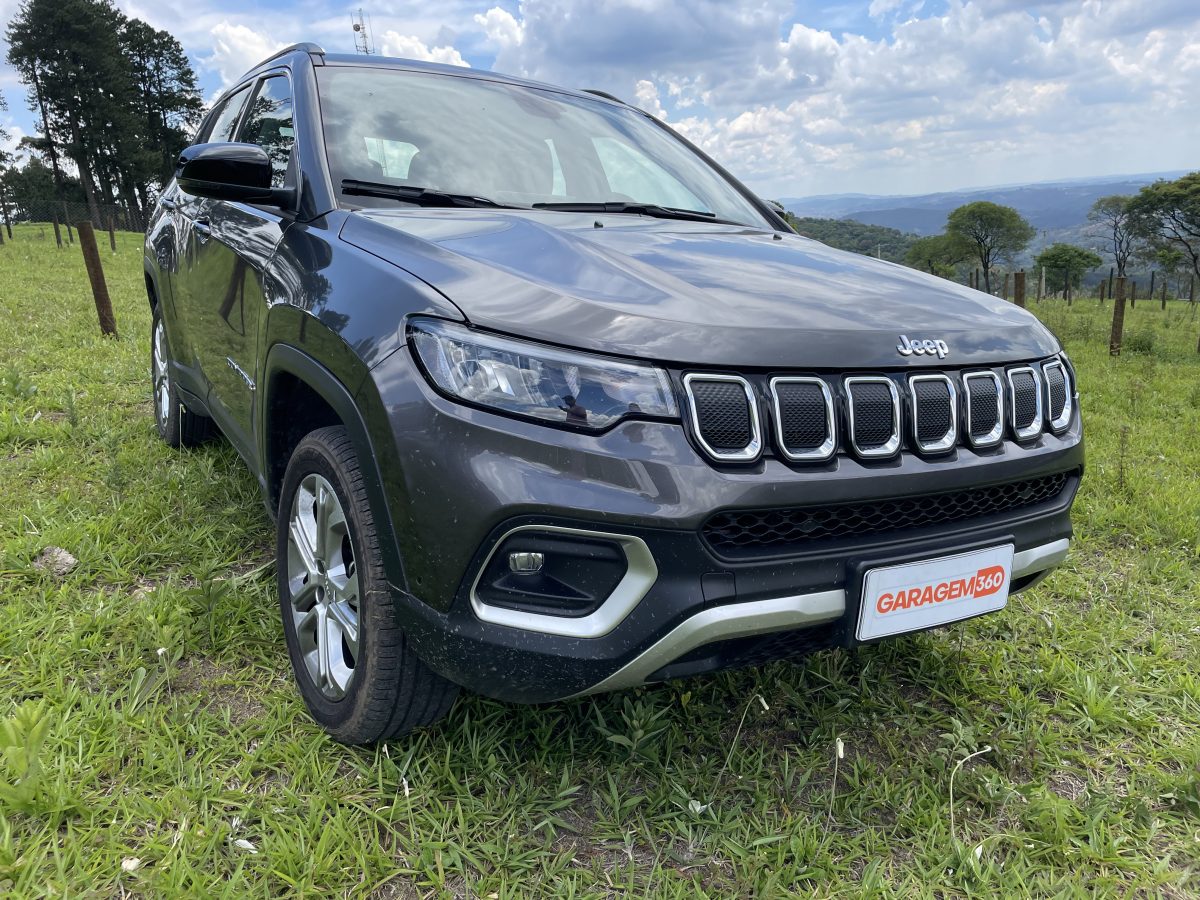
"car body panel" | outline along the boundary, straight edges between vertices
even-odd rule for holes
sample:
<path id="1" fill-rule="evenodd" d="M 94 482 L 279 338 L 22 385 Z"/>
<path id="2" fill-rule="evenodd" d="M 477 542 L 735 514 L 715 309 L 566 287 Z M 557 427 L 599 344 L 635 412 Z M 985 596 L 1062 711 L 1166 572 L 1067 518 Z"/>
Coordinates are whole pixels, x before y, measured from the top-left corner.
<path id="1" fill-rule="evenodd" d="M 1053 336 L 1031 315 L 1013 305 L 916 270 L 833 249 L 807 238 L 754 228 L 623 215 L 584 215 L 545 211 L 405 209 L 354 213 L 345 223 L 342 239 L 393 261 L 442 291 L 474 324 L 531 338 L 625 356 L 714 367 L 770 367 L 839 368 L 852 359 L 857 367 L 920 367 L 940 364 L 985 364 L 1050 355 L 1058 349 Z M 900 334 L 945 340 L 951 351 L 945 359 L 901 355 L 896 349 Z"/>

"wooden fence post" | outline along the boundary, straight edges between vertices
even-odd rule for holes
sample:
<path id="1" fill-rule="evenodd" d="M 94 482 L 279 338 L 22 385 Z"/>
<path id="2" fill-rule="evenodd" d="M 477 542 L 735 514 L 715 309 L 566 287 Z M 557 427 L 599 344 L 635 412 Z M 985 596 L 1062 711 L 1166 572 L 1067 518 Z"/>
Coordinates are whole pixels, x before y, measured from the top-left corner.
<path id="1" fill-rule="evenodd" d="M 1003 281 L 1002 292 L 1002 299 L 1007 301 L 1009 296 L 1009 273 L 1005 272 Z"/>
<path id="2" fill-rule="evenodd" d="M 1021 308 L 1026 308 L 1026 273 L 1022 270 L 1014 274 L 1014 299 L 1015 305 Z"/>
<path id="3" fill-rule="evenodd" d="M 1104 301 L 1106 294 L 1106 290 L 1107 282 L 1103 280 L 1099 283 L 1099 300 L 1102 305 Z"/>
<path id="4" fill-rule="evenodd" d="M 1162 311 L 1166 311 L 1167 307 L 1167 280 L 1165 276 L 1161 286 L 1161 307 Z"/>
<path id="5" fill-rule="evenodd" d="M 1132 281 L 1130 287 L 1131 287 L 1130 294 L 1130 308 L 1136 308 L 1137 289 L 1137 285 L 1136 281 Z"/>
<path id="6" fill-rule="evenodd" d="M 3 235 L 3 231 L 4 230 L 0 229 L 0 246 L 3 246 L 5 242 L 4 239 Z"/>
<path id="7" fill-rule="evenodd" d="M 1147 295 L 1148 298 L 1152 299 L 1154 294 L 1155 287 L 1156 281 L 1156 270 L 1151 270 L 1151 279 Z"/>
<path id="8" fill-rule="evenodd" d="M 114 220 L 112 215 L 110 214 L 108 218 L 108 231 L 111 251 L 115 254 L 117 250 L 116 244 Z"/>
<path id="9" fill-rule="evenodd" d="M 1125 276 L 1116 278 L 1114 301 L 1114 309 L 1111 334 L 1110 335 L 1110 355 L 1117 356 L 1121 355 L 1125 306 L 1125 293 L 1126 281 Z"/>
<path id="10" fill-rule="evenodd" d="M 69 221 L 65 222 L 69 243 L 74 244 L 75 240 L 74 231 Z"/>
<path id="11" fill-rule="evenodd" d="M 1115 296 L 1113 292 L 1114 284 L 1114 278 L 1115 268 L 1110 266 L 1110 271 L 1108 279 L 1108 295 L 1111 297 Z"/>
<path id="12" fill-rule="evenodd" d="M 1195 276 L 1189 276 L 1189 301 L 1194 305 L 1196 301 L 1195 290 Z"/>
<path id="13" fill-rule="evenodd" d="M 58 218 L 55 214 L 52 219 L 54 233 L 57 245 L 60 250 L 63 246 L 63 243 Z"/>
<path id="14" fill-rule="evenodd" d="M 974 275 L 974 286 L 976 290 L 980 290 L 980 271 L 976 267 Z"/>
<path id="15" fill-rule="evenodd" d="M 1037 301 L 1040 303 L 1045 297 L 1046 280 L 1045 277 L 1045 266 L 1041 266 L 1040 269 L 1039 279 L 1037 291 Z"/>
<path id="16" fill-rule="evenodd" d="M 90 221 L 85 220 L 76 224 L 88 275 L 90 280 L 102 335 L 117 337 L 117 328 L 95 238 L 94 228 Z"/>

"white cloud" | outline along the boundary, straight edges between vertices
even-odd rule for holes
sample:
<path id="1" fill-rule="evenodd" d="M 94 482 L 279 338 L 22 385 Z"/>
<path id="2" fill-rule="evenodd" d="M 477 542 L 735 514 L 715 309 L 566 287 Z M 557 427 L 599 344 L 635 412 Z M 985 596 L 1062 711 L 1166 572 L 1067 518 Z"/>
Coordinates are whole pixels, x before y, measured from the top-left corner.
<path id="1" fill-rule="evenodd" d="M 489 41 L 500 48 L 505 49 L 520 45 L 524 38 L 524 30 L 521 24 L 516 21 L 512 14 L 500 7 L 493 7 L 484 14 L 475 14 L 472 20 L 483 29 Z"/>
<path id="2" fill-rule="evenodd" d="M 660 101 L 657 88 L 652 81 L 642 79 L 635 85 L 635 94 L 636 104 L 642 109 L 659 119 L 665 119 L 667 114 Z"/>
<path id="3" fill-rule="evenodd" d="M 469 63 L 464 59 L 459 51 L 452 46 L 442 46 L 430 47 L 417 37 L 410 35 L 403 35 L 393 30 L 388 30 L 382 34 L 381 48 L 383 55 L 428 62 L 469 67 Z"/>
<path id="4" fill-rule="evenodd" d="M 260 32 L 243 25 L 223 20 L 215 25 L 211 30 L 213 42 L 211 55 L 199 57 L 201 66 L 218 74 L 225 88 L 247 71 L 286 45 Z"/>

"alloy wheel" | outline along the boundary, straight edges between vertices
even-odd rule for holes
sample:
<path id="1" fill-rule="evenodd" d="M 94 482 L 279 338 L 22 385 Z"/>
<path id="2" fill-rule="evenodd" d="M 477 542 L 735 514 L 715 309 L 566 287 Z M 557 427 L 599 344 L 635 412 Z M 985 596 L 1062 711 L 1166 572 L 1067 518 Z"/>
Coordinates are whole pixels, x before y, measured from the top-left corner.
<path id="1" fill-rule="evenodd" d="M 294 495 L 288 526 L 288 582 L 292 620 L 308 674 L 320 691 L 330 700 L 341 700 L 346 694 L 354 677 L 359 654 L 359 581 L 346 515 L 331 483 L 319 474 L 311 473 L 302 479 Z"/>
<path id="2" fill-rule="evenodd" d="M 164 324 L 160 318 L 157 322 L 154 329 L 152 354 L 153 358 L 153 380 L 155 411 L 160 427 L 165 427 L 170 413 L 170 385 Z"/>

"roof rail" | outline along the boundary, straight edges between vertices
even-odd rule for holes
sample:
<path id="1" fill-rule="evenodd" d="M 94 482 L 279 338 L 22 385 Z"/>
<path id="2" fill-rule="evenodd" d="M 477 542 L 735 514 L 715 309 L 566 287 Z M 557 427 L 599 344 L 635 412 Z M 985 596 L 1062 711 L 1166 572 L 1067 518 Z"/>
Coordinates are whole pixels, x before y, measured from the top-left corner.
<path id="1" fill-rule="evenodd" d="M 624 105 L 629 106 L 630 104 L 610 93 L 597 89 L 584 88 L 582 92 L 587 93 Z"/>
<path id="2" fill-rule="evenodd" d="M 311 42 L 300 42 L 283 48 L 258 64 L 255 68 L 261 67 L 263 65 L 289 53 L 298 51 L 325 56 L 325 50 L 318 44 Z"/>

